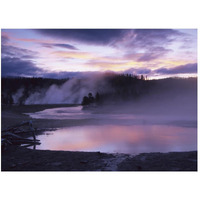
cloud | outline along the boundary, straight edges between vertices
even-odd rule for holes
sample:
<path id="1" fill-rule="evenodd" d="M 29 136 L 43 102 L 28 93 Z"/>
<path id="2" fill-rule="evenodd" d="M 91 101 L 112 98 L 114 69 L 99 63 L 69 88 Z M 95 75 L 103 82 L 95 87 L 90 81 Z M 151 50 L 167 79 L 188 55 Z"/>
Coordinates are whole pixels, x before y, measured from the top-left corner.
<path id="1" fill-rule="evenodd" d="M 106 71 L 104 70 L 117 71 L 121 71 L 121 69 L 126 67 L 126 69 L 128 64 L 129 67 L 132 65 L 127 62 L 128 61 L 118 60 L 116 58 L 116 61 L 108 60 L 102 60 L 104 59 L 100 57 L 99 59 L 97 56 L 97 58 L 89 60 L 89 61 L 85 63 L 86 66 L 90 66 L 94 69 L 101 70 Z"/>
<path id="2" fill-rule="evenodd" d="M 192 73 L 197 73 L 197 63 L 189 63 L 189 64 L 177 66 L 173 68 L 160 68 L 156 70 L 153 71 L 159 74 L 177 74 Z"/>
<path id="3" fill-rule="evenodd" d="M 44 47 L 50 48 L 55 47 L 59 47 L 68 49 L 73 50 L 77 50 L 79 49 L 74 46 L 69 44 L 59 44 L 61 43 L 56 44 L 42 43 L 41 45 Z"/>
<path id="4" fill-rule="evenodd" d="M 159 47 L 164 45 L 162 44 L 169 44 L 172 42 L 177 40 L 177 38 L 182 38 L 185 34 L 179 31 L 180 30 L 168 29 L 128 29 L 123 36 L 124 37 L 118 38 L 118 39 L 115 44 L 116 46 L 121 47 L 119 46 L 124 46 L 136 49 L 144 49 L 155 47 Z"/>
<path id="5" fill-rule="evenodd" d="M 174 48 L 170 45 L 178 41 L 183 45 L 184 45 L 189 37 L 187 34 L 178 29 L 34 29 L 38 33 L 56 39 L 63 39 L 68 41 L 72 41 L 81 42 L 86 44 L 101 45 L 108 45 L 121 51 L 121 54 L 125 53 L 124 58 L 129 58 L 139 62 L 147 62 L 165 56 L 173 50 L 169 48 Z"/>
<path id="6" fill-rule="evenodd" d="M 135 52 L 131 53 L 130 52 L 124 55 L 123 58 L 126 59 L 131 60 L 135 60 L 139 62 L 146 62 L 157 59 L 158 58 L 160 58 L 166 55 L 167 53 L 172 51 L 172 50 L 164 48 L 165 47 L 153 47 L 148 49 L 143 53 L 139 53 Z"/>
<path id="7" fill-rule="evenodd" d="M 17 47 L 10 45 L 9 44 L 10 39 L 7 35 L 3 34 L 1 36 L 2 41 L 1 48 L 1 58 L 7 57 L 11 57 L 14 58 L 14 57 L 18 58 L 22 58 L 26 59 L 35 58 L 35 56 L 38 56 L 38 52 L 22 48 Z"/>
<path id="8" fill-rule="evenodd" d="M 34 63 L 32 60 L 34 60 L 35 57 L 39 54 L 35 51 L 30 50 L 9 45 L 9 42 L 10 40 L 8 36 L 2 34 L 1 39 L 2 37 L 1 54 L 1 68 L 2 76 L 37 76 L 38 74 L 43 72 L 43 70 L 39 69 Z"/>
<path id="9" fill-rule="evenodd" d="M 148 53 L 150 52 L 146 53 L 140 57 L 137 61 L 141 62 L 145 62 L 149 61 L 154 60 L 162 56 L 164 54 L 160 53 Z"/>
<path id="10" fill-rule="evenodd" d="M 184 43 L 184 39 L 183 39 L 185 34 L 179 31 L 180 30 L 166 29 L 133 29 L 128 31 L 128 33 L 124 35 L 124 37 L 115 42 L 114 46 L 119 49 L 123 49 L 124 52 L 129 52 L 124 54 L 125 58 L 131 59 L 131 58 L 140 62 L 147 62 L 162 57 L 166 55 L 170 52 L 172 51 L 170 45 L 178 40 L 181 40 L 183 44 Z"/>
<path id="11" fill-rule="evenodd" d="M 142 62 L 144 62 L 154 60 L 161 57 L 165 55 L 172 50 L 166 49 L 163 47 L 153 47 L 155 48 L 150 48 L 148 52 L 143 54 L 137 61 Z"/>
<path id="12" fill-rule="evenodd" d="M 37 76 L 39 74 L 43 73 L 43 70 L 39 69 L 32 61 L 28 60 L 23 60 L 19 58 L 4 57 L 1 59 L 2 71 L 1 70 L 3 78 L 4 77 L 7 76 Z"/>
<path id="13" fill-rule="evenodd" d="M 2 42 L 1 47 L 1 58 L 7 57 L 18 58 L 23 59 L 21 58 L 28 59 L 35 58 L 37 56 L 38 58 L 38 52 L 22 48 L 14 46 L 9 44 L 10 40 L 11 40 L 8 35 L 6 35 L 3 31 L 1 37 Z"/>
<path id="14" fill-rule="evenodd" d="M 69 78 L 76 77 L 83 78 L 92 76 L 97 75 L 102 73 L 96 71 L 96 72 L 85 71 L 83 72 L 72 72 L 68 71 L 56 72 L 51 72 L 43 70 L 39 68 L 35 65 L 35 63 L 30 60 L 24 60 L 19 58 L 3 57 L 1 61 L 2 65 L 2 77 L 11 76 L 32 76 L 48 78 L 58 78 L 56 79 Z"/>
<path id="15" fill-rule="evenodd" d="M 41 34 L 52 37 L 57 38 L 71 40 L 73 40 L 87 43 L 94 44 L 104 45 L 109 44 L 118 39 L 122 37 L 130 30 L 122 29 L 33 29 L 36 31 Z"/>
<path id="16" fill-rule="evenodd" d="M 63 39 L 67 39 L 79 41 L 87 43 L 100 44 L 111 44 L 119 42 L 122 43 L 126 43 L 126 40 L 130 43 L 131 40 L 131 46 L 133 45 L 141 48 L 154 45 L 160 43 L 172 42 L 178 36 L 184 35 L 180 31 L 172 29 L 34 29 L 34 31 L 36 31 L 41 34 L 52 37 L 57 38 Z"/>
<path id="17" fill-rule="evenodd" d="M 132 68 L 122 71 L 121 72 L 121 73 L 128 74 L 133 74 L 138 75 L 143 74 L 147 74 L 151 73 L 151 70 L 146 68 Z"/>
<path id="18" fill-rule="evenodd" d="M 184 34 L 177 30 L 171 29 L 135 29 L 134 32 L 135 36 L 135 40 L 132 42 L 134 42 L 141 47 L 146 47 L 150 46 L 155 45 L 172 42 L 173 41 L 178 37 L 183 36 Z"/>
<path id="19" fill-rule="evenodd" d="M 10 57 L 25 58 L 29 58 L 27 59 L 33 58 L 37 55 L 39 54 L 37 52 L 26 49 L 13 46 L 9 45 L 2 45 L 1 47 L 2 57 Z"/>
<path id="20" fill-rule="evenodd" d="M 60 58 L 80 59 L 89 59 L 94 58 L 94 55 L 88 52 L 83 52 L 67 51 L 56 51 L 51 53 L 53 54 L 51 55 L 54 55 Z"/>

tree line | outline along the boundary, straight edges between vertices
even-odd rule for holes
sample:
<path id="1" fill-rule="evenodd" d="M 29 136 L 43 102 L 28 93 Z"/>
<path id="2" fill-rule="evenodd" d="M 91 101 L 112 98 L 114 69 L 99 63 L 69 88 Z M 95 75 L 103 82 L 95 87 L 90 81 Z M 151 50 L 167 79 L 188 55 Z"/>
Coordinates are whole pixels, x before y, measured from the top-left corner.
<path id="1" fill-rule="evenodd" d="M 188 88 L 188 90 L 192 89 L 196 84 L 197 79 L 193 78 L 187 79 L 176 78 L 172 78 L 157 80 L 149 80 L 143 75 L 138 76 L 129 74 L 121 74 L 117 75 L 113 75 L 105 76 L 101 81 L 105 81 L 107 88 L 97 89 L 97 91 L 93 91 L 93 95 L 91 91 L 89 91 L 83 96 L 81 104 L 85 107 L 97 106 L 111 102 L 115 102 L 136 101 L 142 98 L 147 98 L 148 95 L 154 93 L 162 93 L 173 88 L 177 90 L 177 95 L 181 90 L 183 91 Z M 1 80 L 1 101 L 3 105 L 11 105 L 14 103 L 20 104 L 24 104 L 26 100 L 31 94 L 41 90 L 42 89 L 47 89 L 54 84 L 60 86 L 70 79 L 69 78 L 63 79 L 39 78 L 31 77 L 33 78 L 15 77 L 4 78 L 4 76 Z M 22 87 L 22 95 L 18 98 L 18 102 L 14 102 L 13 96 L 18 92 Z"/>

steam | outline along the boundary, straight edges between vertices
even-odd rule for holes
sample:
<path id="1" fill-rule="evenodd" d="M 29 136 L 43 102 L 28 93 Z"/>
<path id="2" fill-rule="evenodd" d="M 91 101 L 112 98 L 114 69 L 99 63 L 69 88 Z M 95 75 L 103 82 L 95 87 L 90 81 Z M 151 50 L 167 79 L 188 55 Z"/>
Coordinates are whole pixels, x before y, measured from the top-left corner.
<path id="1" fill-rule="evenodd" d="M 102 113 L 104 111 L 112 113 L 132 113 L 141 115 L 146 114 L 150 116 L 155 115 L 159 116 L 161 115 L 178 117 L 177 120 L 181 115 L 181 118 L 192 120 L 197 120 L 197 79 L 166 79 L 164 80 L 158 80 L 154 85 L 149 91 L 150 92 L 143 96 L 139 100 L 133 101 L 128 101 L 124 102 L 122 101 L 117 105 L 106 105 L 104 108 L 100 107 Z"/>
<path id="2" fill-rule="evenodd" d="M 94 96 L 97 91 L 100 92 L 105 91 L 103 92 L 110 90 L 110 89 L 106 83 L 106 82 L 102 76 L 93 76 L 95 77 L 85 78 L 83 79 L 73 78 L 67 81 L 62 85 L 60 86 L 55 85 L 55 84 L 51 85 L 48 89 L 42 89 L 39 91 L 35 92 L 28 97 L 25 102 L 25 104 L 80 104 L 84 96 L 88 94 L 91 91 Z"/>
<path id="3" fill-rule="evenodd" d="M 21 89 L 17 90 L 17 92 L 13 95 L 12 96 L 14 104 L 16 104 L 20 101 L 19 100 L 23 95 L 24 89 L 23 88 L 19 88 Z"/>

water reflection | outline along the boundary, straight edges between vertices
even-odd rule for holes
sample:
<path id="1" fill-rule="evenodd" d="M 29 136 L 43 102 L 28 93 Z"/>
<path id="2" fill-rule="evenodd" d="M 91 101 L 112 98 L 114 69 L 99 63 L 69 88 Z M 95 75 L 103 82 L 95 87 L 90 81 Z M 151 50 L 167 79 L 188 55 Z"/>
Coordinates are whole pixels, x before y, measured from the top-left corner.
<path id="1" fill-rule="evenodd" d="M 190 128 L 174 126 L 162 125 L 133 125 L 129 126 L 111 125 L 102 125 L 100 126 L 83 126 L 63 128 L 52 132 L 47 132 L 43 135 L 39 135 L 37 139 L 41 140 L 41 144 L 36 149 L 62 150 L 77 151 L 97 151 L 113 153 L 127 153 L 136 154 L 144 152 L 158 152 L 181 151 L 186 151 L 197 150 L 197 128 Z"/>

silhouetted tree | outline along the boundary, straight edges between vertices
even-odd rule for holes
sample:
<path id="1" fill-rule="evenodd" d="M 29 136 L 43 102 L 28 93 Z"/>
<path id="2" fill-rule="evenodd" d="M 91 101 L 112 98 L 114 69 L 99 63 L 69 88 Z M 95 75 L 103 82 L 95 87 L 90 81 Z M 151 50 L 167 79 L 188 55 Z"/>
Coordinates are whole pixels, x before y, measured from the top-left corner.
<path id="1" fill-rule="evenodd" d="M 91 104 L 90 103 L 89 98 L 86 96 L 84 96 L 81 104 L 84 106 Z"/>
<path id="2" fill-rule="evenodd" d="M 141 76 L 141 80 L 145 80 L 144 76 L 142 74 Z"/>
<path id="3" fill-rule="evenodd" d="M 90 105 L 92 103 L 94 103 L 94 98 L 91 92 L 90 94 L 89 92 L 88 96 Z"/>

